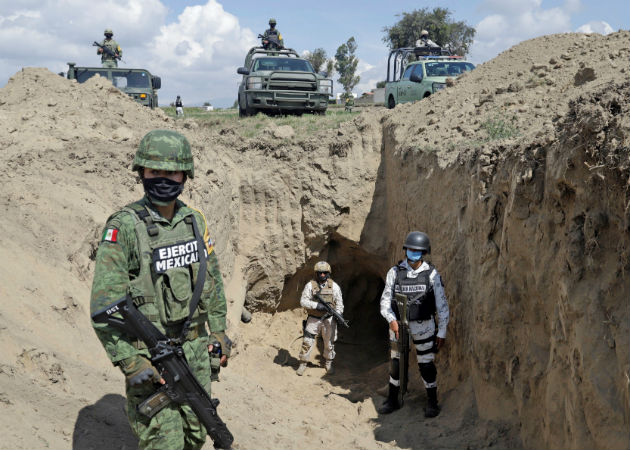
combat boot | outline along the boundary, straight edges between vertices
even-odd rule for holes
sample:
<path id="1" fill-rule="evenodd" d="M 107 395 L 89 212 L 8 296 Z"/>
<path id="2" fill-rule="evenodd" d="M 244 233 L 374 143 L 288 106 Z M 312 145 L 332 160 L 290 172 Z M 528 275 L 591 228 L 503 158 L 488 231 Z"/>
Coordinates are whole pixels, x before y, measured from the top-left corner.
<path id="1" fill-rule="evenodd" d="M 398 395 L 400 387 L 394 385 L 390 383 L 389 385 L 389 389 L 387 398 L 378 410 L 378 414 L 389 414 L 396 410 L 400 408 L 398 401 Z"/>
<path id="2" fill-rule="evenodd" d="M 425 409 L 425 417 L 430 418 L 435 417 L 439 415 L 440 411 L 437 400 L 437 388 L 427 388 L 428 405 Z"/>
<path id="3" fill-rule="evenodd" d="M 332 360 L 326 360 L 325 365 L 325 369 L 327 374 L 330 375 L 334 374 L 335 371 L 332 365 Z"/>
<path id="4" fill-rule="evenodd" d="M 300 364 L 296 372 L 296 373 L 298 376 L 302 376 L 304 373 L 306 369 L 307 365 L 306 363 L 300 363 Z"/>

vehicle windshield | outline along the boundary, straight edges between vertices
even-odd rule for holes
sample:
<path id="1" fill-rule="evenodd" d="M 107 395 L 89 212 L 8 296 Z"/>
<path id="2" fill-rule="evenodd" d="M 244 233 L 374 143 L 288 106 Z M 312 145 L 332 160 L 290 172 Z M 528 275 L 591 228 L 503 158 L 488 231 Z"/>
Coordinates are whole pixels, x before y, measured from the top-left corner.
<path id="1" fill-rule="evenodd" d="M 446 61 L 444 62 L 426 62 L 425 65 L 426 76 L 431 77 L 456 77 L 463 73 L 474 69 L 474 65 L 468 62 L 454 61 Z"/>
<path id="2" fill-rule="evenodd" d="M 258 58 L 254 60 L 251 72 L 264 71 L 290 71 L 313 72 L 314 71 L 311 65 L 308 61 L 304 60 L 289 58 Z"/>
<path id="3" fill-rule="evenodd" d="M 85 69 L 83 70 L 78 70 L 75 76 L 77 80 L 77 82 L 82 83 L 86 81 L 97 74 L 101 76 L 102 77 L 107 78 L 107 71 L 104 70 L 100 71 L 101 70 L 94 71 Z"/>
<path id="4" fill-rule="evenodd" d="M 114 85 L 119 88 L 150 88 L 151 86 L 149 77 L 150 78 L 146 72 L 136 72 L 120 70 L 112 70 L 112 81 Z"/>

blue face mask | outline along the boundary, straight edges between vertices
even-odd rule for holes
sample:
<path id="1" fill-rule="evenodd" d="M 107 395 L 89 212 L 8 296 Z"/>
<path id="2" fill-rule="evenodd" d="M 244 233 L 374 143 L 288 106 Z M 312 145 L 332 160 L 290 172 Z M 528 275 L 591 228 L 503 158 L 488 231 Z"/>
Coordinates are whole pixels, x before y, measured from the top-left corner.
<path id="1" fill-rule="evenodd" d="M 420 260 L 422 257 L 423 253 L 421 250 L 417 250 L 407 249 L 406 252 L 407 259 L 412 262 L 416 262 Z"/>

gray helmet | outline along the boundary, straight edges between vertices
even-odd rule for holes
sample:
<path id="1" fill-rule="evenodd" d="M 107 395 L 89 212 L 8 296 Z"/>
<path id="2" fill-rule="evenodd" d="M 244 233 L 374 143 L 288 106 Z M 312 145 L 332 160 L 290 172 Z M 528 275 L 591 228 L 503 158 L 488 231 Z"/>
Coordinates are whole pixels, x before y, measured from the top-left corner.
<path id="1" fill-rule="evenodd" d="M 431 253 L 431 247 L 429 237 L 425 233 L 417 231 L 411 231 L 407 236 L 403 245 L 403 249 L 421 250 L 428 254 Z"/>
<path id="2" fill-rule="evenodd" d="M 276 25 L 276 23 L 277 23 L 275 18 L 270 18 L 269 21 L 269 25 Z"/>
<path id="3" fill-rule="evenodd" d="M 105 28 L 104 35 L 108 36 L 106 35 L 113 35 L 113 33 L 112 29 L 108 28 L 106 30 Z"/>

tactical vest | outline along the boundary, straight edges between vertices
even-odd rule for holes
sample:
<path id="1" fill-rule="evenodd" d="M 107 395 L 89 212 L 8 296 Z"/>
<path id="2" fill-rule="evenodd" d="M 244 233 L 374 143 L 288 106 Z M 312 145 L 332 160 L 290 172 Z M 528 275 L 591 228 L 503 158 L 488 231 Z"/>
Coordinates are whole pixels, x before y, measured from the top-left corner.
<path id="1" fill-rule="evenodd" d="M 103 40 L 101 44 L 102 46 L 106 47 L 115 53 L 118 52 L 118 47 L 119 47 L 116 41 L 112 39 L 108 40 Z M 109 60 L 116 61 L 116 58 L 103 51 L 101 55 L 101 61 L 105 61 Z"/>
<path id="2" fill-rule="evenodd" d="M 430 283 L 430 275 L 435 267 L 429 264 L 429 269 L 419 273 L 416 278 L 411 278 L 407 277 L 407 269 L 399 263 L 396 267 L 396 277 L 394 287 L 394 293 L 403 293 L 407 298 L 408 320 L 426 320 L 431 319 L 436 310 L 434 291 Z M 400 320 L 400 316 L 394 295 L 392 295 L 391 306 L 397 319 Z"/>
<path id="3" fill-rule="evenodd" d="M 199 268 L 197 245 L 192 224 L 195 215 L 191 210 L 173 229 L 169 230 L 154 222 L 151 213 L 145 205 L 137 202 L 122 208 L 134 217 L 140 267 L 139 274 L 129 282 L 129 292 L 139 310 L 162 331 L 172 337 L 177 337 L 183 323 L 188 318 L 191 299 Z M 192 317 L 191 329 L 197 329 L 204 324 L 207 311 L 204 308 L 203 299 L 207 292 L 211 291 L 213 280 L 206 277 L 201 300 Z M 207 255 L 207 251 L 204 247 L 203 254 Z"/>
<path id="4" fill-rule="evenodd" d="M 317 293 L 321 296 L 323 300 L 329 303 L 336 309 L 336 302 L 334 298 L 333 291 L 333 280 L 329 277 L 324 287 L 320 289 L 320 284 L 315 280 L 310 281 L 313 294 Z M 323 317 L 326 313 L 326 311 L 322 311 L 315 309 L 310 308 L 306 308 L 308 315 L 316 317 Z M 313 301 L 318 301 L 314 298 L 313 296 Z"/>

